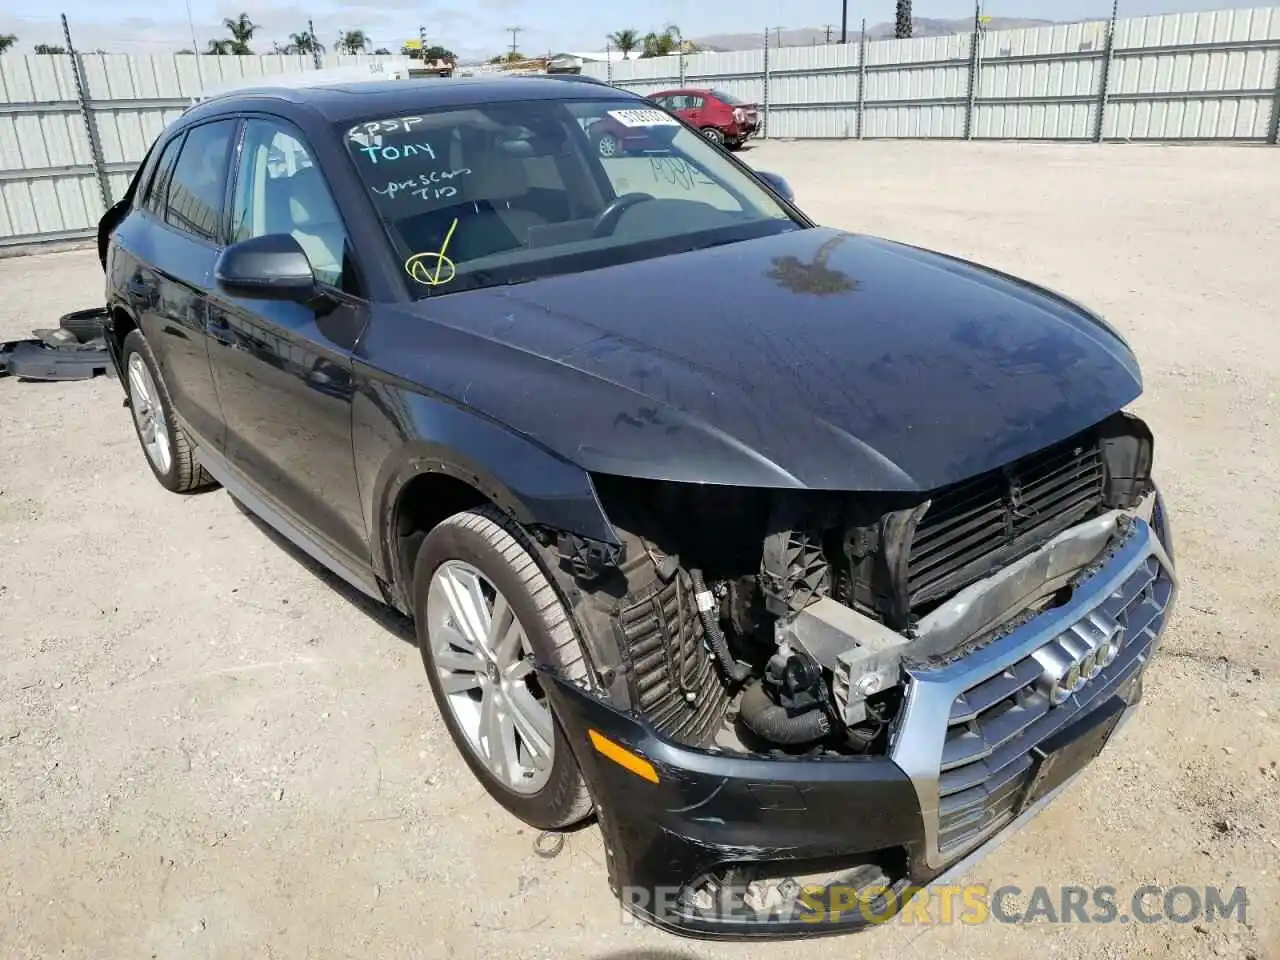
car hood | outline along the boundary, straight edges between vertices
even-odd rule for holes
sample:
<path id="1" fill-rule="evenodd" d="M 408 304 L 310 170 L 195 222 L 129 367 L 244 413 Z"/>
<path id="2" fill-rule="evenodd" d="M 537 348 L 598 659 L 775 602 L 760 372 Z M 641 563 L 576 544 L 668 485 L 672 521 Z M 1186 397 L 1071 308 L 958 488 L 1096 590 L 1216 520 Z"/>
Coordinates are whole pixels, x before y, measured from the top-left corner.
<path id="1" fill-rule="evenodd" d="M 899 244 L 821 227 L 592 271 L 418 301 L 409 307 L 418 325 L 411 343 L 381 344 L 373 356 L 392 354 L 391 365 L 590 470 L 644 478 L 755 486 L 904 491 L 929 490 L 993 469 L 1099 422 L 1141 393 L 1141 377 L 1133 354 L 1115 331 L 1078 305 L 1034 285 L 966 262 Z"/>

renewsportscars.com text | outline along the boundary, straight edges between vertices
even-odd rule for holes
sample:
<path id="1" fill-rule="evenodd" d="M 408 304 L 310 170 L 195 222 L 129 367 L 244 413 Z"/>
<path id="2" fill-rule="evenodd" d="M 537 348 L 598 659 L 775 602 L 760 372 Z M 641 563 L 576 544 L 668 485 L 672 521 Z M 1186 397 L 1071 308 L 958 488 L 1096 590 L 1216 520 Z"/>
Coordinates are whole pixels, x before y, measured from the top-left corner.
<path id="1" fill-rule="evenodd" d="M 1245 888 L 1143 885 L 1126 891 L 1110 885 L 1091 887 L 1072 885 L 1057 887 L 1004 885 L 992 888 L 981 884 L 908 887 L 899 891 L 884 887 L 855 888 L 847 885 L 802 886 L 793 898 L 762 911 L 753 910 L 740 896 L 722 896 L 714 911 L 722 918 L 754 922 L 786 922 L 835 923 L 862 920 L 873 925 L 894 922 L 911 925 L 982 924 L 992 922 L 1011 924 L 1041 923 L 1072 924 L 1234 922 L 1243 924 L 1247 918 L 1248 896 Z M 627 907 L 644 914 L 680 913 L 682 888 L 623 888 L 624 917 L 633 922 Z"/>

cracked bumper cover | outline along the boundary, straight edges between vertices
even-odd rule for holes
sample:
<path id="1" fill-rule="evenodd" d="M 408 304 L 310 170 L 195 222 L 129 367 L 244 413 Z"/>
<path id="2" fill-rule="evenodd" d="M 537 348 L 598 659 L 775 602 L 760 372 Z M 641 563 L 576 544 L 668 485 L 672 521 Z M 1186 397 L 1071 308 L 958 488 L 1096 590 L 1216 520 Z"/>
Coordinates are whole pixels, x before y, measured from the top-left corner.
<path id="1" fill-rule="evenodd" d="M 898 858 L 901 875 L 892 877 L 897 891 L 954 874 L 985 854 L 1060 792 L 1066 783 L 1020 804 L 1007 821 L 975 836 L 973 843 L 938 853 L 939 758 L 923 755 L 940 749 L 947 719 L 911 714 L 911 688 L 891 757 L 813 759 L 748 757 L 686 748 L 662 738 L 640 718 L 620 712 L 571 685 L 557 680 L 548 688 L 595 799 L 608 857 L 610 885 L 629 912 L 675 933 L 699 938 L 746 939 L 796 938 L 857 930 L 871 921 L 858 909 L 833 917 L 792 912 L 713 914 L 693 909 L 676 893 L 699 878 L 731 864 L 765 865 L 772 877 L 815 872 L 811 864 L 837 869 Z M 1076 597 L 982 648 L 981 654 L 945 666 L 940 675 L 949 689 L 960 690 L 1021 659 L 1040 642 L 1079 619 L 1153 558 L 1170 577 L 1164 616 L 1151 630 L 1150 643 L 1122 667 L 1098 677 L 1053 729 L 1057 737 L 1091 727 L 1104 712 L 1127 719 L 1141 698 L 1143 672 L 1156 647 L 1176 591 L 1164 524 L 1163 504 L 1157 503 L 1151 526 L 1139 519 L 1102 564 L 1077 586 Z M 646 782 L 590 749 L 588 730 L 595 730 L 653 763 L 659 783 Z M 917 677 L 912 688 L 940 690 Z"/>

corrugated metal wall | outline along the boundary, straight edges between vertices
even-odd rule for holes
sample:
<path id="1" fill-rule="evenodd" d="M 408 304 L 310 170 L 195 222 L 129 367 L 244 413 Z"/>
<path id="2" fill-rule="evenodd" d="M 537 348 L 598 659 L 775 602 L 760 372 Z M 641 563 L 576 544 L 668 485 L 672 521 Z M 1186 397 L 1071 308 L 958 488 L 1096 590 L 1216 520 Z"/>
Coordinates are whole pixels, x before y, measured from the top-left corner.
<path id="1" fill-rule="evenodd" d="M 0 55 L 0 246 L 91 236 L 104 207 L 86 126 L 80 107 L 71 57 L 64 55 Z M 227 56 L 88 54 L 80 56 L 90 115 L 95 126 L 111 202 L 123 195 L 136 167 L 157 135 L 203 90 L 243 78 L 314 70 L 311 57 L 274 55 L 243 57 Z M 326 55 L 322 67 L 344 66 L 369 58 Z"/>
<path id="2" fill-rule="evenodd" d="M 1280 6 L 1117 20 L 1115 24 L 1095 22 L 978 34 L 978 58 L 973 57 L 973 35 L 867 43 L 864 50 L 859 44 L 779 48 L 757 51 L 661 58 L 587 67 L 588 74 L 641 93 L 679 84 L 722 87 L 765 106 L 767 137 L 793 138 L 894 137 L 1077 140 L 1200 140 L 1275 141 L 1280 102 Z"/>
<path id="3" fill-rule="evenodd" d="M 764 107 L 764 135 L 773 138 L 991 138 L 1065 140 L 1231 140 L 1275 143 L 1280 122 L 1280 6 L 1148 17 L 1042 28 L 861 44 L 776 48 L 759 50 L 657 58 L 588 66 L 588 74 L 642 94 L 680 85 L 713 86 Z M 102 189 L 78 96 L 71 56 L 0 56 L 0 245 L 90 235 L 103 209 Z M 245 77 L 312 70 L 309 57 L 130 56 L 106 54 L 80 57 L 88 106 L 95 129 L 109 198 L 119 198 L 151 142 L 200 90 Z M 358 58 L 327 55 L 324 67 L 356 62 Z"/>

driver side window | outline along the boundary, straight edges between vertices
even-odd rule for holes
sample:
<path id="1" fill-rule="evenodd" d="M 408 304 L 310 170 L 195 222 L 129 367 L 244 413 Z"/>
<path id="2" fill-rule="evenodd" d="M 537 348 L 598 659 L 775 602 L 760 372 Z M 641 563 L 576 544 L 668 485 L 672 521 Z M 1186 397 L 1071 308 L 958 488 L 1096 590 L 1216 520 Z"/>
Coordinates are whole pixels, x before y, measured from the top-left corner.
<path id="1" fill-rule="evenodd" d="M 309 150 L 289 126 L 268 120 L 252 119 L 246 121 L 233 202 L 232 242 L 238 242 L 263 235 L 285 233 L 292 235 L 304 250 L 319 281 L 353 293 L 355 276 L 349 261 L 347 236 L 343 222 L 320 168 L 314 162 Z"/>

